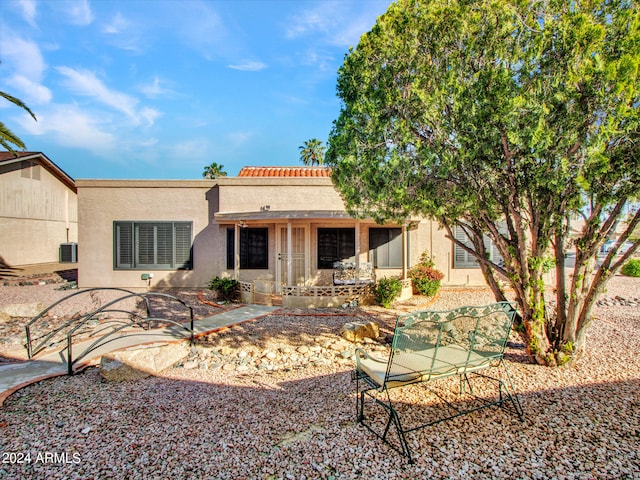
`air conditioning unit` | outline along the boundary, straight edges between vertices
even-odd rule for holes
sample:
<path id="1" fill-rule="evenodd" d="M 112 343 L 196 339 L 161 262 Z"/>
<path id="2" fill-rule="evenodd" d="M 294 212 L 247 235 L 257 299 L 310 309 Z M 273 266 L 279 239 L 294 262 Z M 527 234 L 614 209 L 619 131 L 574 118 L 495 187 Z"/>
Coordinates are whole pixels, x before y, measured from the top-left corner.
<path id="1" fill-rule="evenodd" d="M 59 257 L 61 263 L 77 263 L 78 254 L 77 251 L 77 243 L 61 243 L 60 246 L 60 252 Z"/>

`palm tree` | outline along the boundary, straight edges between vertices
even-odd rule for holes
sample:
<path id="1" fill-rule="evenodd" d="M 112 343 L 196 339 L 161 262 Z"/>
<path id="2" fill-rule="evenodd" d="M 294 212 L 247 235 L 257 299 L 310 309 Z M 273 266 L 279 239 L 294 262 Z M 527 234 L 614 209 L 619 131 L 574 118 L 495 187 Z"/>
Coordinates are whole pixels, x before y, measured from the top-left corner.
<path id="1" fill-rule="evenodd" d="M 224 165 L 218 165 L 215 161 L 210 165 L 205 167 L 202 174 L 203 178 L 214 179 L 218 177 L 227 176 L 227 172 L 223 171 Z"/>
<path id="2" fill-rule="evenodd" d="M 14 147 L 18 149 L 25 150 L 25 145 L 22 140 L 9 129 L 4 123 L 0 121 L 0 145 L 17 156 Z M 0 96 L 10 102 L 22 108 L 28 112 L 35 121 L 37 121 L 37 119 L 33 112 L 19 99 L 4 92 L 0 91 Z"/>
<path id="3" fill-rule="evenodd" d="M 299 147 L 301 159 L 305 166 L 322 165 L 324 164 L 324 153 L 326 148 L 319 139 L 314 138 L 304 142 L 302 146 Z"/>

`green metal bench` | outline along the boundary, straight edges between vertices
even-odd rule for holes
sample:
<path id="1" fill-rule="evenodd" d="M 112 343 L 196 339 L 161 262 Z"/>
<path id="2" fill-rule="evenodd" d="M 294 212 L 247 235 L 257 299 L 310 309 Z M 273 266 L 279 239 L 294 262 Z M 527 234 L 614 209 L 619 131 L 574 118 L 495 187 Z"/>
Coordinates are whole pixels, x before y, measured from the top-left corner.
<path id="1" fill-rule="evenodd" d="M 398 316 L 396 323 L 390 355 L 387 359 L 373 357 L 361 349 L 356 349 L 356 369 L 354 373 L 358 395 L 357 408 L 357 420 L 392 447 L 413 461 L 406 434 L 410 432 L 491 406 L 498 405 L 512 409 L 523 422 L 524 414 L 504 361 L 504 353 L 516 312 L 515 306 L 507 301 L 485 306 L 464 307 L 449 311 L 421 311 Z M 400 396 L 392 395 L 391 390 L 417 384 L 424 386 L 444 401 L 443 405 L 449 409 L 446 415 L 407 427 L 401 421 L 398 405 L 417 407 L 413 401 L 403 403 Z M 459 391 L 454 400 L 450 401 L 442 394 L 429 387 L 430 382 L 459 375 Z M 384 415 L 382 421 L 375 415 L 365 416 L 365 404 L 383 407 Z M 389 434 L 392 428 L 398 433 L 398 443 L 390 441 Z M 474 387 L 483 393 L 478 395 L 474 391 Z"/>

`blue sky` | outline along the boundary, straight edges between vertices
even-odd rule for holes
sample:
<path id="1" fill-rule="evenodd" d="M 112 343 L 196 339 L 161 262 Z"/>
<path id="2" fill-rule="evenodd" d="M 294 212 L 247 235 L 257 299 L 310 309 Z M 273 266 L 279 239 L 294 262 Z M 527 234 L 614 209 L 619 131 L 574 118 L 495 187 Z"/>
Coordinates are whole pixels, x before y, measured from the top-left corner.
<path id="1" fill-rule="evenodd" d="M 28 151 L 42 151 L 73 178 L 200 179 L 204 166 L 216 161 L 233 177 L 244 165 L 301 165 L 298 147 L 313 137 L 325 141 L 341 106 L 336 94 L 337 72 L 350 46 L 356 46 L 361 35 L 371 29 L 379 15 L 385 12 L 392 0 L 42 0 L 0 0 L 0 89 L 23 100 L 37 116 L 37 122 L 20 109 L 0 99 L 0 119 L 26 143 Z"/>

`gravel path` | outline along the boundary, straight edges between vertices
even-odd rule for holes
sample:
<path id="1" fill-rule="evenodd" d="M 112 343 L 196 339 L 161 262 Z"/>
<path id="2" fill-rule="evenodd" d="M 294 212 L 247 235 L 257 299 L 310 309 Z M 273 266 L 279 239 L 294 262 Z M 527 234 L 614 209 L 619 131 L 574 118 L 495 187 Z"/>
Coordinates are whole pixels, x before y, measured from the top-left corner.
<path id="1" fill-rule="evenodd" d="M 354 364 L 330 349 L 343 322 L 364 318 L 378 322 L 387 334 L 394 316 L 378 308 L 352 310 L 353 318 L 335 310 L 335 316 L 310 317 L 301 310 L 286 311 L 204 338 L 193 355 L 208 351 L 239 357 L 243 352 L 258 363 L 273 356 L 280 368 L 170 368 L 160 377 L 152 377 L 133 383 L 106 383 L 95 368 L 74 377 L 58 377 L 27 387 L 8 398 L 0 410 L 0 479 L 111 478 L 234 479 L 399 478 L 640 479 L 640 308 L 616 301 L 596 308 L 586 355 L 572 367 L 550 368 L 530 364 L 519 348 L 508 351 L 509 367 L 527 418 L 524 424 L 504 409 L 485 409 L 408 435 L 417 463 L 411 465 L 355 422 L 355 385 L 349 377 Z M 444 290 L 430 308 L 441 309 L 493 301 L 487 289 L 467 291 Z M 609 285 L 608 298 L 634 299 L 640 296 L 640 280 L 616 276 Z M 40 285 L 24 295 L 25 300 L 48 302 L 58 293 Z M 285 363 L 304 347 L 317 351 L 319 361 Z M 0 287 L 0 302 L 26 292 L 28 287 Z M 426 402 L 419 390 L 406 389 L 405 402 Z M 17 464 L 28 455 L 30 462 Z"/>

